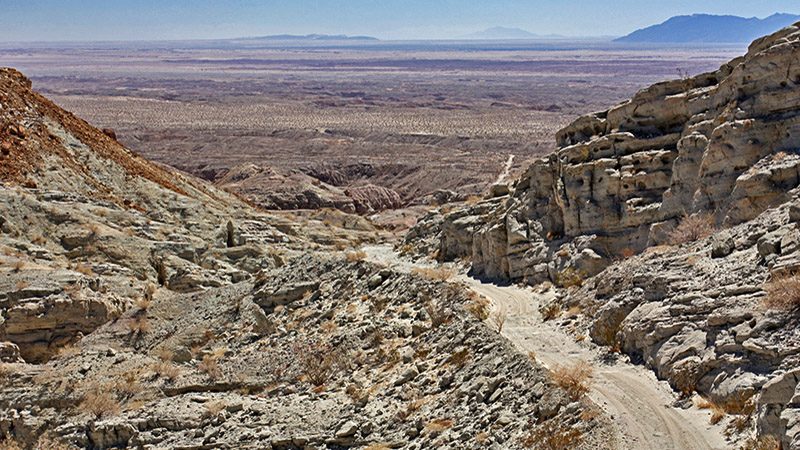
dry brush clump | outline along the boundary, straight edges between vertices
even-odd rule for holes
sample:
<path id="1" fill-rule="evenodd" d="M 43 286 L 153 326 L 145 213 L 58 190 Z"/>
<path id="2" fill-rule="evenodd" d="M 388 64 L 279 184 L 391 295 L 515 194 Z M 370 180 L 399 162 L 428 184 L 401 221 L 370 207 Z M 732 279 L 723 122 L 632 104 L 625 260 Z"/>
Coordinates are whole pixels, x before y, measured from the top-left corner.
<path id="1" fill-rule="evenodd" d="M 336 372 L 347 366 L 346 360 L 347 356 L 341 349 L 335 348 L 329 344 L 318 342 L 309 342 L 307 343 L 297 343 L 292 347 L 295 358 L 299 366 L 301 377 L 316 387 L 324 386 Z"/>
<path id="2" fill-rule="evenodd" d="M 114 394 L 107 389 L 96 386 L 86 394 L 81 402 L 78 406 L 79 411 L 90 414 L 97 419 L 101 419 L 115 416 L 120 413 L 121 407 L 119 402 Z"/>
<path id="3" fill-rule="evenodd" d="M 445 267 L 441 267 L 423 268 L 416 267 L 412 269 L 412 273 L 436 281 L 442 281 L 442 282 L 450 280 L 454 275 L 454 271 L 450 269 Z"/>
<path id="4" fill-rule="evenodd" d="M 674 229 L 668 234 L 668 240 L 671 245 L 679 245 L 697 241 L 711 236 L 716 230 L 714 218 L 712 214 L 706 213 L 698 213 L 693 215 L 685 215 Z"/>
<path id="5" fill-rule="evenodd" d="M 586 274 L 581 271 L 571 267 L 569 267 L 558 273 L 556 277 L 555 284 L 563 288 L 580 288 L 586 278 Z"/>
<path id="6" fill-rule="evenodd" d="M 551 377 L 553 382 L 567 393 L 571 400 L 576 401 L 582 399 L 590 390 L 590 384 L 593 373 L 593 368 L 587 361 L 579 361 L 570 365 L 555 365 L 551 371 Z"/>
<path id="7" fill-rule="evenodd" d="M 507 313 L 504 311 L 496 311 L 492 317 L 493 321 L 497 327 L 498 333 L 502 333 L 505 323 L 507 319 Z"/>
<path id="8" fill-rule="evenodd" d="M 223 374 L 222 370 L 219 364 L 220 361 L 227 351 L 227 348 L 222 347 L 213 350 L 213 351 L 204 355 L 197 367 L 199 371 L 204 372 L 211 380 L 217 380 L 221 378 Z"/>
<path id="9" fill-rule="evenodd" d="M 554 418 L 538 425 L 527 435 L 522 440 L 522 445 L 527 448 L 532 448 L 538 450 L 571 450 L 576 448 L 583 442 L 583 435 L 580 430 L 558 420 L 558 418 Z"/>
<path id="10" fill-rule="evenodd" d="M 434 328 L 438 328 L 442 325 L 449 323 L 452 319 L 452 313 L 450 309 L 443 304 L 434 302 L 429 300 L 425 303 L 424 308 L 431 322 L 431 326 Z"/>
<path id="11" fill-rule="evenodd" d="M 486 321 L 490 316 L 490 310 L 491 304 L 490 300 L 483 296 L 478 294 L 470 290 L 468 294 L 470 299 L 466 306 L 467 311 L 480 321 Z"/>
<path id="12" fill-rule="evenodd" d="M 800 307 L 800 274 L 796 273 L 776 276 L 762 287 L 766 293 L 762 302 L 764 306 L 770 309 L 788 311 L 794 310 Z"/>
<path id="13" fill-rule="evenodd" d="M 359 250 L 357 251 L 347 252 L 345 256 L 347 261 L 353 263 L 366 260 L 367 256 L 366 252 L 362 251 L 363 250 Z"/>
<path id="14" fill-rule="evenodd" d="M 755 438 L 750 438 L 743 442 L 739 449 L 742 450 L 782 450 L 782 446 L 779 440 L 772 436 L 765 436 L 761 437 Z"/>

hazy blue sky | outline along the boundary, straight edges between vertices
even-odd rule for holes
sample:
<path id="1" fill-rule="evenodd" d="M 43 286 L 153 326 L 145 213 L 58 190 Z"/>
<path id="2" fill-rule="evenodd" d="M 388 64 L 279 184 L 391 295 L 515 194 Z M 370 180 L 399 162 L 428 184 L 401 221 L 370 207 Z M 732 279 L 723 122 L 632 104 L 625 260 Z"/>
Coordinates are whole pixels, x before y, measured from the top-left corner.
<path id="1" fill-rule="evenodd" d="M 213 38 L 289 33 L 365 34 L 387 39 L 450 38 L 493 26 L 520 27 L 539 34 L 590 35 L 622 35 L 641 27 L 660 22 L 674 15 L 697 13 L 729 14 L 762 17 L 778 12 L 800 13 L 800 0 L 335 0 L 0 0 L 0 41 L 59 40 L 103 40 Z"/>

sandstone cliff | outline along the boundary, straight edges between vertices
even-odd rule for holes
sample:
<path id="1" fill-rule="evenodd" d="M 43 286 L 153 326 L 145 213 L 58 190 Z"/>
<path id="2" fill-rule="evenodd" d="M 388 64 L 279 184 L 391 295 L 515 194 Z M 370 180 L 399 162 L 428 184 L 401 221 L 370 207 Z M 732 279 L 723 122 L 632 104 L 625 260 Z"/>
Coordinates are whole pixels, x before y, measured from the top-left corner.
<path id="1" fill-rule="evenodd" d="M 438 247 L 442 260 L 469 257 L 475 274 L 492 278 L 536 281 L 554 280 L 568 266 L 593 276 L 619 256 L 640 252 L 649 246 L 665 243 L 669 232 L 682 217 L 703 211 L 713 213 L 716 225 L 731 226 L 754 218 L 760 213 L 787 200 L 786 192 L 798 185 L 798 157 L 794 153 L 800 143 L 800 67 L 794 64 L 800 54 L 800 34 L 795 26 L 754 42 L 745 56 L 730 62 L 717 71 L 690 78 L 657 84 L 638 93 L 634 98 L 607 111 L 580 118 L 557 134 L 558 151 L 532 164 L 514 185 L 512 193 L 445 216 L 442 220 L 426 218 L 408 240 L 431 235 L 422 229 L 433 228 L 442 235 Z"/>

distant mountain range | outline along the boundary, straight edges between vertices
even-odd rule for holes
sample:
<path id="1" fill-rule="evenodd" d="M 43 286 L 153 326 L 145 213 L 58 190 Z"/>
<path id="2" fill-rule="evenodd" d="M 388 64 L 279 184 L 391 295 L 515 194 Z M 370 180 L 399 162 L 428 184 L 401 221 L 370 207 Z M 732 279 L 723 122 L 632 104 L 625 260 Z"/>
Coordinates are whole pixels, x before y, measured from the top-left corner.
<path id="1" fill-rule="evenodd" d="M 376 37 L 366 36 L 332 35 L 318 34 L 299 35 L 283 34 L 278 35 L 272 35 L 251 37 L 236 39 L 239 40 L 252 40 L 275 41 L 348 41 L 352 40 L 365 41 L 378 41 Z"/>
<path id="2" fill-rule="evenodd" d="M 556 35 L 540 35 L 518 28 L 498 27 L 500 26 L 490 28 L 463 36 L 462 39 L 483 40 L 501 40 L 544 39 L 564 39 L 564 36 Z"/>
<path id="3" fill-rule="evenodd" d="M 703 14 L 697 14 L 686 16 L 676 16 L 660 24 L 638 30 L 626 36 L 616 39 L 615 42 L 632 43 L 749 43 L 758 38 L 800 21 L 800 16 L 788 14 L 775 14 L 764 19 L 754 18 L 747 18 L 727 15 L 723 16 Z"/>

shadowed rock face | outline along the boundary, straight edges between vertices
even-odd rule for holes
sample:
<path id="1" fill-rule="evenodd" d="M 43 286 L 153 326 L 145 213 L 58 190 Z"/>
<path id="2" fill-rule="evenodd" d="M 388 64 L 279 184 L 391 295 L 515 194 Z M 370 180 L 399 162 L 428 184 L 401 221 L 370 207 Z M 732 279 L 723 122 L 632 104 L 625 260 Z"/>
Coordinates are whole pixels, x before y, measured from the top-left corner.
<path id="1" fill-rule="evenodd" d="M 557 134 L 558 151 L 533 163 L 516 183 L 510 196 L 487 200 L 479 205 L 444 216 L 435 230 L 441 233 L 440 256 L 446 260 L 469 257 L 476 274 L 492 278 L 532 281 L 554 280 L 568 267 L 594 276 L 615 257 L 639 252 L 649 246 L 661 244 L 682 216 L 703 211 L 712 213 L 717 224 L 728 226 L 751 220 L 766 209 L 786 201 L 786 192 L 798 185 L 800 158 L 794 153 L 800 145 L 800 66 L 793 64 L 800 56 L 800 34 L 797 27 L 792 27 L 754 42 L 745 56 L 728 63 L 715 72 L 692 78 L 661 83 L 640 91 L 634 98 L 609 110 L 580 118 Z M 420 226 L 430 228 L 434 217 L 423 220 Z"/>

